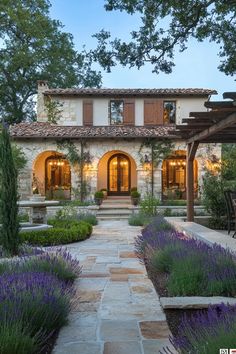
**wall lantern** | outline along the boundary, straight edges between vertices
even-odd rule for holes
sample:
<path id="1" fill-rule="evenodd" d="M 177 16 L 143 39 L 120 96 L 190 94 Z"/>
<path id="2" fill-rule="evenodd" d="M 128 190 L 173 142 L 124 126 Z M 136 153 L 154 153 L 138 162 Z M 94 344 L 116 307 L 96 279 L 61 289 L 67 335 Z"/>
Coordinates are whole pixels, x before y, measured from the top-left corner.
<path id="1" fill-rule="evenodd" d="M 144 170 L 150 170 L 151 166 L 151 162 L 147 154 L 145 154 L 144 157 Z"/>

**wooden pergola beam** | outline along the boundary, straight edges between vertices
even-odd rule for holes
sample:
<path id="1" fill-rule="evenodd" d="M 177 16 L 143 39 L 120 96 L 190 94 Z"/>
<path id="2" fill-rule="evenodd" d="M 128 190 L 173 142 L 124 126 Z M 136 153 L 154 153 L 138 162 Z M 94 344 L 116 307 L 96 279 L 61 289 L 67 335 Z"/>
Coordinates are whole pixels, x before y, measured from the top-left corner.
<path id="1" fill-rule="evenodd" d="M 187 171 L 186 169 L 187 175 L 187 221 L 194 221 L 194 160 L 199 143 L 198 140 L 196 143 L 195 141 L 191 143 L 188 143 L 187 148 Z"/>
<path id="2" fill-rule="evenodd" d="M 236 124 L 236 112 L 235 112 L 231 114 L 226 118 L 217 123 L 202 131 L 189 138 L 187 142 L 189 144 L 194 142 L 199 141 L 199 142 L 205 139 L 210 136 L 215 134 L 220 131 L 235 124 Z"/>
<path id="3" fill-rule="evenodd" d="M 208 101 L 204 103 L 204 105 L 206 108 L 219 109 L 230 108 L 236 105 L 233 101 Z"/>
<path id="4" fill-rule="evenodd" d="M 231 99 L 236 100 L 236 92 L 224 92 L 223 94 L 223 98 L 226 99 Z"/>

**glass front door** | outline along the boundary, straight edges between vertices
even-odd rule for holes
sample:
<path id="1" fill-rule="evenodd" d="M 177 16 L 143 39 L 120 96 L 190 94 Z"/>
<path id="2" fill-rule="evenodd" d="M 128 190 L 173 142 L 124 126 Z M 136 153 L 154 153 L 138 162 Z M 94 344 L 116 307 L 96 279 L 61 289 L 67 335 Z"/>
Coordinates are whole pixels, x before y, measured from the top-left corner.
<path id="1" fill-rule="evenodd" d="M 128 195 L 130 191 L 130 162 L 128 158 L 124 155 L 120 154 L 116 154 L 109 159 L 108 164 L 108 194 L 111 195 Z"/>

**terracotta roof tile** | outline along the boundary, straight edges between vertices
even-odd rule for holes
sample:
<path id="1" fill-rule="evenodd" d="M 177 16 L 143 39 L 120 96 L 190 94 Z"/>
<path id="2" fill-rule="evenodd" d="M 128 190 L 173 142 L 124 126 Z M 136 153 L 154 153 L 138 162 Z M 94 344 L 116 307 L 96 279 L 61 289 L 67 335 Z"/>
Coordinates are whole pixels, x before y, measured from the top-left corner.
<path id="1" fill-rule="evenodd" d="M 60 139 L 65 138 L 132 138 L 153 137 L 168 138 L 175 137 L 175 126 L 153 126 L 148 127 L 124 126 L 95 126 L 91 127 L 81 126 L 62 126 L 54 124 L 39 122 L 35 122 L 31 123 L 21 123 L 10 126 L 10 133 L 13 138 L 56 138 Z"/>
<path id="2" fill-rule="evenodd" d="M 162 88 L 156 89 L 127 89 L 129 88 L 124 89 L 120 88 L 121 89 L 107 88 L 68 88 L 64 89 L 58 88 L 56 89 L 49 89 L 43 92 L 46 95 L 63 95 L 92 96 L 133 96 L 146 97 L 151 96 L 149 97 L 158 96 L 206 96 L 214 94 L 217 94 L 217 91 L 211 89 L 195 88 L 170 88 L 160 89 Z"/>

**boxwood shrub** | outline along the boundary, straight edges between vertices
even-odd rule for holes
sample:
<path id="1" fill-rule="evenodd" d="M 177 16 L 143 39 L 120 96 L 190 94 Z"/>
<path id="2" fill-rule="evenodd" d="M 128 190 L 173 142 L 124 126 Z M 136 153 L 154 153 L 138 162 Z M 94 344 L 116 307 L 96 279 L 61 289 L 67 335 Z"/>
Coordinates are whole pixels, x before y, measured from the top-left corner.
<path id="1" fill-rule="evenodd" d="M 66 244 L 85 240 L 87 238 L 91 235 L 92 230 L 92 226 L 87 223 L 82 221 L 78 222 L 76 221 L 72 222 L 68 222 L 63 220 L 57 221 L 56 219 L 55 223 L 55 227 L 50 229 L 37 231 L 28 231 L 20 233 L 21 240 L 35 246 L 50 246 Z"/>

